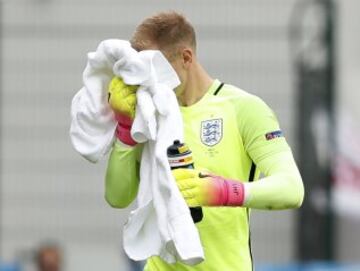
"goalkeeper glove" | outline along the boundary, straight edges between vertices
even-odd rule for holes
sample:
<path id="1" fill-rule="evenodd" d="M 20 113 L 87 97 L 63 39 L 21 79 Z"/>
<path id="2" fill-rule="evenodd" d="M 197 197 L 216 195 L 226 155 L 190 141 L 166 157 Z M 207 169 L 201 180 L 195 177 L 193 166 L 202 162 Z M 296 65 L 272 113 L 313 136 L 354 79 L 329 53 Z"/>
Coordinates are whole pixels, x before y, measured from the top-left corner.
<path id="1" fill-rule="evenodd" d="M 179 189 L 186 202 L 189 207 L 206 206 L 242 206 L 244 202 L 245 196 L 244 184 L 238 181 L 231 180 L 211 174 L 206 173 L 204 174 L 197 170 L 180 168 L 172 171 Z"/>
<path id="2" fill-rule="evenodd" d="M 130 133 L 133 120 L 135 116 L 136 98 L 136 91 L 138 87 L 134 86 L 126 85 L 122 79 L 118 77 L 114 77 L 111 81 L 109 85 L 108 94 L 108 101 L 111 107 L 115 114 L 115 117 L 118 123 L 116 130 L 116 137 L 122 142 L 128 145 L 133 146 L 137 144 L 132 138 Z"/>

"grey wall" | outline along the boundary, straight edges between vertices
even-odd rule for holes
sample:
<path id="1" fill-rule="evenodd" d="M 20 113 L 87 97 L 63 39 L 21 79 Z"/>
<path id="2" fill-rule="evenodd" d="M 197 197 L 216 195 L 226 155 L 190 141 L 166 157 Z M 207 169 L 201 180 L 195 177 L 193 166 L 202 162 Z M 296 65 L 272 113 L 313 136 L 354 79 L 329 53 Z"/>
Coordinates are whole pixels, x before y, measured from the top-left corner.
<path id="1" fill-rule="evenodd" d="M 101 40 L 108 38 L 128 38 L 138 22 L 155 11 L 172 9 L 183 11 L 194 24 L 198 34 L 200 59 L 213 76 L 261 96 L 276 112 L 291 145 L 295 148 L 294 129 L 296 124 L 293 120 L 296 106 L 291 63 L 289 56 L 287 25 L 294 0 L 241 0 L 218 1 L 212 0 L 186 1 L 94 0 L 60 1 L 42 0 L 2 0 L 2 22 L 3 28 L 2 51 L 2 151 L 1 155 L 2 169 L 2 193 L 1 248 L 3 259 L 11 259 L 18 251 L 33 247 L 41 240 L 49 238 L 59 240 L 66 250 L 68 270 L 98 270 L 115 269 L 116 265 L 124 264 L 120 245 L 122 224 L 126 218 L 128 210 L 113 210 L 103 200 L 105 162 L 95 165 L 89 163 L 76 154 L 71 147 L 68 136 L 70 100 L 81 86 L 81 75 L 86 62 L 86 53 L 94 49 Z M 293 211 L 280 212 L 254 212 L 252 223 L 254 254 L 257 262 L 287 262 L 295 260 L 295 224 Z"/>

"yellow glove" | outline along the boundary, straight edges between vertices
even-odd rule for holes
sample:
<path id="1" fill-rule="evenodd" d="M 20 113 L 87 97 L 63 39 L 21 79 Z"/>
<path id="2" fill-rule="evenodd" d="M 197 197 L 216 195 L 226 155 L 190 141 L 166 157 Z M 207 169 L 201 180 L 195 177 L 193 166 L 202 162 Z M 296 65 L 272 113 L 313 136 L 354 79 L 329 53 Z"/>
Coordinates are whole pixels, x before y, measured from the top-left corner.
<path id="1" fill-rule="evenodd" d="M 244 202 L 244 186 L 242 182 L 223 178 L 223 177 L 214 175 L 210 173 L 201 173 L 200 171 L 193 169 L 178 168 L 172 171 L 178 187 L 187 204 L 189 207 L 208 206 L 242 206 Z"/>
<path id="2" fill-rule="evenodd" d="M 118 77 L 114 77 L 109 85 L 108 94 L 108 101 L 115 114 L 115 118 L 118 123 L 115 133 L 116 136 L 119 140 L 127 145 L 132 146 L 136 145 L 137 143 L 131 136 L 131 129 L 134 117 L 135 117 L 136 97 L 137 86 L 126 85 L 122 79 Z"/>
<path id="3" fill-rule="evenodd" d="M 176 181 L 178 187 L 188 206 L 191 207 L 206 206 L 210 205 L 210 200 L 212 193 L 212 179 L 204 177 L 203 178 L 199 177 L 202 176 L 200 171 L 192 169 L 179 168 L 172 171 L 174 177 Z"/>
<path id="4" fill-rule="evenodd" d="M 114 77 L 111 81 L 109 85 L 108 94 L 108 101 L 111 107 L 115 113 L 129 117 L 133 120 L 135 116 L 136 98 L 136 92 L 139 86 L 126 85 L 122 79 L 118 77 Z"/>

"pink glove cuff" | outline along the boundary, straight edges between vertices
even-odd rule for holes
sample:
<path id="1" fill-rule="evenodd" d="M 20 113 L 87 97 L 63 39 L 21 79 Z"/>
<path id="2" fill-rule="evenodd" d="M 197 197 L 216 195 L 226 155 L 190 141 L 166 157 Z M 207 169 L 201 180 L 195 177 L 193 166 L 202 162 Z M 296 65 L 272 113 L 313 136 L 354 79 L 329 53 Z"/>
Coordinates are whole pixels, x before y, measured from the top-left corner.
<path id="1" fill-rule="evenodd" d="M 116 114 L 115 117 L 118 122 L 118 125 L 117 125 L 115 134 L 118 139 L 125 144 L 131 146 L 133 146 L 137 144 L 137 142 L 133 140 L 133 138 L 131 136 L 131 128 L 133 121 L 130 117 L 120 114 Z"/>
<path id="2" fill-rule="evenodd" d="M 214 201 L 214 206 L 242 206 L 244 203 L 245 196 L 244 185 L 243 183 L 236 181 L 224 179 L 223 177 L 218 176 L 210 175 L 216 183 L 217 197 L 215 197 Z"/>

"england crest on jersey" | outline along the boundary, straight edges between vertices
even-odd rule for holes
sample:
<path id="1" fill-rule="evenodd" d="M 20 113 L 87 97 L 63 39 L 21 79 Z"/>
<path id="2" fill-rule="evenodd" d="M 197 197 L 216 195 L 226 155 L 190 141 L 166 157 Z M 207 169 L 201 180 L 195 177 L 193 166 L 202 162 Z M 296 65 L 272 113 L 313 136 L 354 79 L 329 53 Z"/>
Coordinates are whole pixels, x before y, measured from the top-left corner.
<path id="1" fill-rule="evenodd" d="M 213 119 L 209 120 L 203 121 L 201 123 L 201 140 L 205 145 L 209 146 L 213 146 L 220 142 L 222 138 L 223 134 L 223 123 L 222 119 Z"/>

